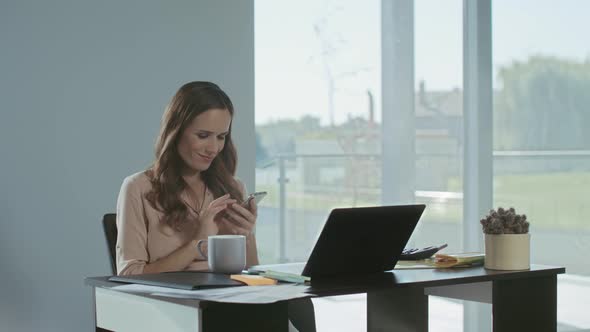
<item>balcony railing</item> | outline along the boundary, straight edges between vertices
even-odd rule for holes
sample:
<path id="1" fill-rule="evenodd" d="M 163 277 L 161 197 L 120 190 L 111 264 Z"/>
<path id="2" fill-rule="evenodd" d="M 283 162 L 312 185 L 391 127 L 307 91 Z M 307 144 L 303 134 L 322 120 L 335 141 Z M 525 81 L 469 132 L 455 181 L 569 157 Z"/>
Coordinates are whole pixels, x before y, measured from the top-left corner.
<path id="1" fill-rule="evenodd" d="M 269 191 L 269 197 L 262 202 L 260 209 L 271 221 L 274 231 L 266 230 L 278 242 L 273 255 L 281 262 L 304 258 L 305 252 L 313 241 L 314 235 L 323 223 L 325 216 L 333 207 L 379 205 L 381 201 L 381 159 L 379 154 L 283 154 L 275 157 L 257 170 L 257 188 Z M 519 176 L 535 179 L 533 174 L 538 174 L 539 181 L 547 181 L 546 192 L 558 202 L 569 196 L 567 192 L 558 192 L 554 190 L 568 190 L 551 188 L 552 177 L 571 177 L 580 175 L 582 179 L 590 179 L 590 150 L 574 151 L 494 151 L 495 177 L 500 186 L 494 189 L 495 204 L 511 203 L 546 220 L 535 220 L 538 228 L 550 223 L 558 228 L 575 230 L 589 226 L 576 226 L 577 220 L 587 220 L 590 216 L 590 206 L 583 201 L 575 202 L 565 221 L 563 217 L 563 210 L 546 202 L 539 202 L 538 196 L 544 187 L 539 183 L 539 190 L 531 190 L 531 197 L 527 197 L 526 191 L 514 193 L 513 186 L 517 192 L 524 189 L 516 184 Z M 462 155 L 437 153 L 433 154 L 420 154 L 416 156 L 417 173 L 415 197 L 416 202 L 426 203 L 429 207 L 421 223 L 456 224 L 449 232 L 459 233 L 462 220 Z M 300 232 L 301 238 L 296 238 L 298 245 L 307 248 L 288 251 L 294 241 L 288 225 L 297 223 L 295 230 Z"/>

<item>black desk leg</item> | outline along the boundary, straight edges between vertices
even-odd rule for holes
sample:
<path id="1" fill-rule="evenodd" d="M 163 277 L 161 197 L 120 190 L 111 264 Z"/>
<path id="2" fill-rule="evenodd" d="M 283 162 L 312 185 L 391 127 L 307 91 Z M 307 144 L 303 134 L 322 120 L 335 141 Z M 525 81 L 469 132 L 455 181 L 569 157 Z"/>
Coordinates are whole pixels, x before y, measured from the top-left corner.
<path id="1" fill-rule="evenodd" d="M 398 288 L 372 292 L 367 293 L 367 332 L 383 331 L 410 332 L 428 332 L 428 296 L 424 294 L 424 289 L 419 287 L 414 288 Z"/>
<path id="2" fill-rule="evenodd" d="M 493 331 L 498 332 L 521 331 L 532 331 L 539 332 L 550 331 L 555 332 L 557 323 L 557 279 L 555 275 L 554 276 L 505 280 L 498 280 L 493 282 L 493 292 L 492 296 L 493 306 Z"/>
<path id="3" fill-rule="evenodd" d="M 202 327 L 204 332 L 225 331 L 275 331 L 279 332 L 288 330 L 287 302 L 280 302 L 271 304 L 243 304 L 221 303 L 210 303 L 202 310 Z"/>

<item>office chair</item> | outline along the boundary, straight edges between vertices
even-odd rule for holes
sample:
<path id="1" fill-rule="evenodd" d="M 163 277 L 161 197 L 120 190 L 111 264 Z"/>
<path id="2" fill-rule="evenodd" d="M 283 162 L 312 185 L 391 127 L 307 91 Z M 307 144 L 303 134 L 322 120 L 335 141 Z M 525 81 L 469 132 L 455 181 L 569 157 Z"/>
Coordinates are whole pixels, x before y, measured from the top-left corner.
<path id="1" fill-rule="evenodd" d="M 102 220 L 104 232 L 110 260 L 112 272 L 113 276 L 117 274 L 116 259 L 116 249 L 117 233 L 116 218 L 116 214 L 112 213 L 109 213 L 104 215 Z"/>
<path id="2" fill-rule="evenodd" d="M 116 218 L 116 214 L 112 213 L 108 213 L 103 216 L 102 225 L 103 223 L 103 229 L 109 254 L 109 257 L 111 265 L 112 274 L 117 275 L 116 260 L 115 252 L 116 248 L 117 233 Z M 97 327 L 96 326 L 96 332 L 113 332 L 113 331 Z"/>

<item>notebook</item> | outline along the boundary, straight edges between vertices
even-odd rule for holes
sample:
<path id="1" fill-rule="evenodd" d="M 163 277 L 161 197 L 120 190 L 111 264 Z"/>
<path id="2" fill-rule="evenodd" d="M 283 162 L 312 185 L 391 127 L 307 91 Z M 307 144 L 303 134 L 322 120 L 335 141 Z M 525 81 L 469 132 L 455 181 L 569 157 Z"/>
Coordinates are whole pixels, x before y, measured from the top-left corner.
<path id="1" fill-rule="evenodd" d="M 113 276 L 109 278 L 109 281 L 140 284 L 176 288 L 188 290 L 212 288 L 225 287 L 241 286 L 246 285 L 239 281 L 231 279 L 229 275 L 208 272 L 194 271 L 183 271 L 179 272 L 170 272 L 150 274 L 144 274 L 124 276 Z"/>
<path id="2" fill-rule="evenodd" d="M 425 208 L 424 204 L 408 205 L 352 208 L 342 208 L 332 210 L 309 257 L 307 262 L 282 264 L 259 265 L 248 268 L 249 273 L 260 273 L 266 271 L 275 271 L 289 273 L 311 277 L 311 280 L 336 276 L 344 274 L 366 274 L 377 273 L 392 270 L 395 266 Z"/>

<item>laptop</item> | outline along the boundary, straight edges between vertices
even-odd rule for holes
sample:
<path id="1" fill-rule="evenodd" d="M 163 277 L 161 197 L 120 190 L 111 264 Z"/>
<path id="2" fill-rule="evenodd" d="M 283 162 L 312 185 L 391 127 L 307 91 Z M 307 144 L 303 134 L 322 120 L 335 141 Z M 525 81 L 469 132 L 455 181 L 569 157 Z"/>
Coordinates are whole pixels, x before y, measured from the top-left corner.
<path id="1" fill-rule="evenodd" d="M 423 204 L 407 205 L 351 208 L 340 208 L 332 210 L 309 257 L 307 262 L 297 263 L 259 265 L 248 268 L 249 273 L 261 273 L 269 270 L 296 274 L 309 277 L 313 280 L 341 275 L 364 274 L 378 273 L 391 270 L 395 267 L 399 258 L 418 222 L 425 208 Z"/>

